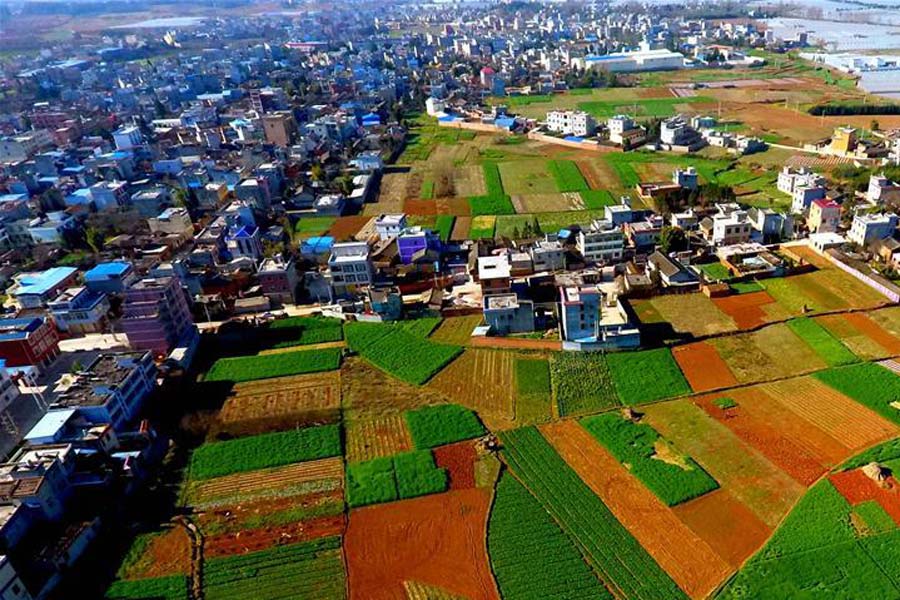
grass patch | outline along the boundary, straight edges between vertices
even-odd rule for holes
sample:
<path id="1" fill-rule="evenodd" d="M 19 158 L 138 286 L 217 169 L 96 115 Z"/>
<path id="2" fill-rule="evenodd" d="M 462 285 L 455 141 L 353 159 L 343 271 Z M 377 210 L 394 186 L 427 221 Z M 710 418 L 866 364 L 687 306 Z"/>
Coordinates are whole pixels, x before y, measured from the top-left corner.
<path id="1" fill-rule="evenodd" d="M 107 590 L 105 597 L 111 600 L 145 600 L 149 598 L 156 600 L 186 600 L 188 596 L 188 581 L 185 575 L 173 575 L 172 576 L 149 578 L 134 580 L 122 580 L 114 582 Z"/>
<path id="2" fill-rule="evenodd" d="M 267 333 L 275 339 L 274 347 L 278 348 L 285 347 L 341 341 L 343 337 L 342 321 L 337 319 L 313 316 L 315 317 L 292 317 L 272 321 L 267 327 Z"/>
<path id="3" fill-rule="evenodd" d="M 755 281 L 751 281 L 747 282 L 735 282 L 728 285 L 735 294 L 744 294 L 764 291 L 765 288 L 759 283 Z"/>
<path id="4" fill-rule="evenodd" d="M 708 279 L 714 281 L 722 281 L 730 279 L 732 276 L 731 271 L 720 262 L 700 265 L 696 265 Z"/>
<path id="5" fill-rule="evenodd" d="M 441 240 L 445 242 L 449 240 L 456 217 L 452 215 L 438 215 L 435 220 L 435 230 L 438 234 Z"/>
<path id="6" fill-rule="evenodd" d="M 817 322 L 807 317 L 801 317 L 787 322 L 788 327 L 805 342 L 831 367 L 853 364 L 860 361 L 855 355 L 835 337 Z"/>
<path id="7" fill-rule="evenodd" d="M 423 180 L 420 191 L 420 199 L 426 200 L 430 200 L 434 198 L 435 183 L 430 180 Z"/>
<path id="8" fill-rule="evenodd" d="M 405 417 L 414 445 L 417 449 L 427 449 L 456 442 L 479 437 L 485 434 L 486 430 L 473 411 L 461 406 L 453 404 L 447 404 L 406 411 Z"/>
<path id="9" fill-rule="evenodd" d="M 341 360 L 341 350 L 337 348 L 325 348 L 325 349 L 290 352 L 260 356 L 225 358 L 217 360 L 203 379 L 209 382 L 222 381 L 241 382 L 308 373 L 330 371 L 339 368 Z"/>
<path id="10" fill-rule="evenodd" d="M 509 196 L 505 193 L 498 165 L 494 162 L 485 162 L 482 166 L 486 189 L 486 195 L 468 198 L 472 216 L 489 215 L 511 215 L 516 213 Z"/>
<path id="11" fill-rule="evenodd" d="M 580 423 L 622 464 L 663 502 L 670 507 L 703 495 L 718 488 L 718 483 L 691 458 L 680 454 L 649 425 L 634 422 L 616 413 L 608 413 L 581 419 Z"/>
<path id="12" fill-rule="evenodd" d="M 194 480 L 208 479 L 243 472 L 250 471 L 341 455 L 341 439 L 338 425 L 326 425 L 317 427 L 309 427 L 290 431 L 271 433 L 225 441 L 206 443 L 197 448 L 192 455 L 190 463 L 190 478 Z"/>
<path id="13" fill-rule="evenodd" d="M 617 392 L 622 403 L 629 405 L 645 402 L 649 402 L 691 393 L 691 389 L 667 347 L 658 349 L 636 352 L 609 353 L 606 359 Z"/>
<path id="14" fill-rule="evenodd" d="M 713 401 L 713 404 L 720 409 L 725 410 L 737 407 L 738 403 L 731 398 L 725 397 L 721 397 L 723 398 L 718 398 Z"/>
<path id="15" fill-rule="evenodd" d="M 319 236 L 325 234 L 334 223 L 337 217 L 302 217 L 295 223 L 294 230 L 297 235 L 302 237 L 307 236 Z"/>
<path id="16" fill-rule="evenodd" d="M 603 209 L 607 206 L 612 206 L 618 203 L 611 192 L 608 190 L 583 190 L 579 192 L 582 200 L 587 208 L 591 210 L 598 210 Z"/>
<path id="17" fill-rule="evenodd" d="M 473 240 L 484 239 L 493 239 L 496 221 L 496 216 L 478 216 L 473 218 L 468 237 Z"/>

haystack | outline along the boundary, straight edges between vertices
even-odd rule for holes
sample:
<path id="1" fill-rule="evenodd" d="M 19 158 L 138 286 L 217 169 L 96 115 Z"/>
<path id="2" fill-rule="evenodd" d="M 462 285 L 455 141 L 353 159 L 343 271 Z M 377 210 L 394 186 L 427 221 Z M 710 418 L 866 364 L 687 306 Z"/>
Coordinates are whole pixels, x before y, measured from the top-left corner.
<path id="1" fill-rule="evenodd" d="M 870 462 L 862 468 L 862 472 L 869 478 L 878 483 L 882 483 L 887 480 L 889 473 L 887 470 L 875 462 Z"/>
<path id="2" fill-rule="evenodd" d="M 629 407 L 624 407 L 621 412 L 624 419 L 629 420 L 636 423 L 640 421 L 643 416 L 643 413 L 640 413 Z"/>

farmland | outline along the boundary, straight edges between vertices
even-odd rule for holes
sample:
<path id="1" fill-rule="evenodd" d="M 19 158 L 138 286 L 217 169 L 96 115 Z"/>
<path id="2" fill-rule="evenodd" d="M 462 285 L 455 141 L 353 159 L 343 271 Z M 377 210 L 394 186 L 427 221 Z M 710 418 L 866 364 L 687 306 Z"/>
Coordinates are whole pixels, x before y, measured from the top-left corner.
<path id="1" fill-rule="evenodd" d="M 352 508 L 440 492 L 446 489 L 448 481 L 446 470 L 436 468 L 431 452 L 426 450 L 402 453 L 389 457 L 382 457 L 363 462 L 349 464 L 347 471 L 347 501 Z"/>
<path id="2" fill-rule="evenodd" d="M 462 355 L 432 379 L 429 385 L 440 391 L 455 402 L 473 409 L 499 426 L 505 422 L 512 422 L 515 416 L 515 387 L 510 385 L 514 377 L 513 373 L 515 356 L 509 352 L 484 349 L 466 349 Z"/>
<path id="3" fill-rule="evenodd" d="M 425 449 L 481 436 L 485 433 L 484 427 L 473 412 L 461 406 L 448 404 L 409 411 L 405 413 L 407 423 L 415 448 Z"/>
<path id="4" fill-rule="evenodd" d="M 607 362 L 618 396 L 623 404 L 637 404 L 685 394 L 691 391 L 669 349 L 657 349 L 638 352 L 612 353 L 607 356 Z"/>
<path id="5" fill-rule="evenodd" d="M 597 354 L 582 354 L 563 353 L 553 355 L 550 362 L 554 395 L 560 416 L 576 415 L 614 406 L 619 403 L 604 356 Z"/>
<path id="6" fill-rule="evenodd" d="M 285 376 L 334 370 L 340 366 L 341 354 L 337 347 L 317 350 L 288 352 L 263 356 L 227 358 L 219 359 L 208 372 L 205 381 L 213 382 L 222 381 L 241 382 Z"/>

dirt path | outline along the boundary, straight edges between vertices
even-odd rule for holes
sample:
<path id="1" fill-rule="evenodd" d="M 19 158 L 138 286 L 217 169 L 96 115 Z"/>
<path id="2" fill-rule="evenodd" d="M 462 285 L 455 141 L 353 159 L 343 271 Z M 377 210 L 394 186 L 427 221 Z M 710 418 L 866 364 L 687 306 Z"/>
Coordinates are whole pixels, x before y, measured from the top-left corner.
<path id="1" fill-rule="evenodd" d="M 549 350 L 558 351 L 562 350 L 562 342 L 558 340 L 530 339 L 522 338 L 485 337 L 472 337 L 469 344 L 474 347 L 482 347 L 511 349 L 532 350 Z"/>
<path id="2" fill-rule="evenodd" d="M 204 600 L 203 577 L 203 567 L 204 555 L 203 551 L 204 539 L 202 534 L 194 523 L 188 517 L 180 516 L 173 521 L 185 529 L 191 541 L 191 548 L 189 582 L 189 600 Z"/>

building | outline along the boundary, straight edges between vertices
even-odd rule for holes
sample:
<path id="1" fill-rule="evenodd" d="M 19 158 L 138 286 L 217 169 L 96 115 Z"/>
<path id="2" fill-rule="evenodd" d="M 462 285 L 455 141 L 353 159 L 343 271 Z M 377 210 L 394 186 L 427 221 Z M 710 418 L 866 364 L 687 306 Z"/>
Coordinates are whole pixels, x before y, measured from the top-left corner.
<path id="1" fill-rule="evenodd" d="M 232 259 L 241 258 L 249 258 L 255 261 L 259 260 L 263 254 L 262 244 L 260 236 L 260 228 L 255 226 L 242 226 L 233 231 L 229 231 L 225 238 L 226 247 Z"/>
<path id="2" fill-rule="evenodd" d="M 478 257 L 477 262 L 477 273 L 483 296 L 494 294 L 508 294 L 511 290 L 511 266 L 508 255 L 504 253 L 496 255 Z"/>
<path id="3" fill-rule="evenodd" d="M 141 351 L 151 351 L 159 355 L 166 355 L 183 340 L 195 334 L 195 328 L 185 293 L 176 277 L 162 277 L 160 278 L 146 278 L 138 281 L 125 290 L 121 323 L 130 345 L 133 349 Z"/>
<path id="4" fill-rule="evenodd" d="M 818 199 L 811 203 L 807 220 L 807 225 L 811 233 L 821 233 L 836 232 L 840 224 L 841 212 L 841 208 L 839 204 L 833 200 L 823 199 Z"/>
<path id="5" fill-rule="evenodd" d="M 778 212 L 770 208 L 762 208 L 754 207 L 748 210 L 748 217 L 754 231 L 751 236 L 753 240 L 764 243 L 776 243 L 793 237 L 794 220 L 791 215 Z"/>
<path id="6" fill-rule="evenodd" d="M 0 318 L 0 359 L 4 359 L 6 367 L 22 367 L 31 365 L 41 368 L 51 364 L 59 353 L 59 337 L 57 329 L 51 320 L 45 317 Z"/>
<path id="7" fill-rule="evenodd" d="M 589 113 L 582 111 L 549 111 L 547 114 L 547 127 L 550 131 L 566 135 L 572 135 L 582 137 L 592 136 L 596 130 L 596 121 Z"/>
<path id="8" fill-rule="evenodd" d="M 404 229 L 397 237 L 397 248 L 401 263 L 405 265 L 411 264 L 416 259 L 424 252 L 431 251 L 435 253 L 439 253 L 441 249 L 441 241 L 439 235 L 429 229 L 416 226 Z M 437 254 L 434 259 L 438 259 Z"/>
<path id="9" fill-rule="evenodd" d="M 331 253 L 328 260 L 328 269 L 332 288 L 336 294 L 341 295 L 352 293 L 361 288 L 372 284 L 373 271 L 370 256 L 370 250 L 367 242 L 344 242 L 331 245 Z"/>
<path id="10" fill-rule="evenodd" d="M 830 152 L 837 155 L 843 155 L 852 154 L 855 150 L 858 143 L 857 130 L 852 127 L 840 127 L 835 129 L 829 147 Z"/>
<path id="11" fill-rule="evenodd" d="M 589 228 L 578 231 L 576 246 L 586 262 L 596 264 L 607 264 L 620 261 L 624 253 L 624 234 L 621 227 L 613 225 L 611 221 L 605 220 L 594 220 Z"/>
<path id="12" fill-rule="evenodd" d="M 548 271 L 556 271 L 565 269 L 566 265 L 565 257 L 566 253 L 565 249 L 560 245 L 558 241 L 539 240 L 526 250 L 531 257 L 532 267 L 535 272 Z"/>
<path id="13" fill-rule="evenodd" d="M 873 175 L 870 176 L 866 197 L 869 202 L 879 204 L 892 203 L 900 201 L 900 184 L 893 182 L 882 175 Z"/>
<path id="14" fill-rule="evenodd" d="M 609 138 L 611 142 L 625 146 L 627 138 L 625 133 L 637 130 L 642 130 L 636 124 L 632 118 L 626 115 L 616 115 L 607 119 L 607 127 L 609 134 Z"/>
<path id="15" fill-rule="evenodd" d="M 445 104 L 443 100 L 434 97 L 430 97 L 426 99 L 426 111 L 429 116 L 439 116 L 444 114 L 445 110 Z"/>
<path id="16" fill-rule="evenodd" d="M 8 293 L 15 298 L 17 305 L 23 309 L 32 309 L 41 308 L 65 289 L 75 284 L 77 275 L 77 269 L 70 267 L 53 267 L 42 272 L 22 273 L 15 278 L 16 283 Z"/>
<path id="17" fill-rule="evenodd" d="M 507 335 L 513 333 L 523 333 L 533 331 L 535 326 L 533 301 L 527 300 L 520 300 L 515 293 L 497 294 L 483 297 L 483 312 L 486 323 L 490 326 L 491 331 L 500 335 Z"/>
<path id="18" fill-rule="evenodd" d="M 692 190 L 698 189 L 699 185 L 698 175 L 696 169 L 692 166 L 684 169 L 680 168 L 676 168 L 673 173 L 673 183 L 685 189 Z"/>
<path id="19" fill-rule="evenodd" d="M 596 286 L 565 285 L 560 287 L 560 324 L 564 350 L 597 350 L 619 348 L 634 348 L 640 345 L 640 334 L 638 329 L 629 322 L 623 306 L 617 301 L 613 304 L 603 303 L 604 293 Z"/>
<path id="20" fill-rule="evenodd" d="M 286 259 L 281 255 L 263 260 L 257 273 L 257 279 L 264 295 L 272 300 L 282 304 L 295 304 L 298 287 L 300 282 L 295 263 L 291 257 Z"/>
<path id="21" fill-rule="evenodd" d="M 713 246 L 731 245 L 750 241 L 753 229 L 747 211 L 730 207 L 724 208 L 720 205 L 718 213 L 701 221 L 701 227 L 708 242 Z"/>
<path id="22" fill-rule="evenodd" d="M 115 430 L 120 431 L 137 418 L 141 411 L 145 401 L 155 388 L 157 371 L 151 352 L 102 353 L 81 372 L 77 373 L 73 382 L 61 391 L 51 405 L 51 410 L 77 409 L 79 415 L 92 424 L 110 424 Z"/>
<path id="23" fill-rule="evenodd" d="M 0 600 L 32 600 L 32 596 L 28 591 L 18 574 L 6 555 L 0 555 Z"/>
<path id="24" fill-rule="evenodd" d="M 891 237 L 894 233 L 897 227 L 898 217 L 891 213 L 883 213 L 881 214 L 857 214 L 854 218 L 850 230 L 847 234 L 847 240 L 865 248 L 873 242 Z"/>
<path id="25" fill-rule="evenodd" d="M 122 261 L 115 261 L 98 264 L 84 274 L 84 284 L 89 290 L 109 294 L 120 294 L 129 286 L 137 280 L 137 276 L 131 263 Z"/>
<path id="26" fill-rule="evenodd" d="M 407 227 L 407 223 L 406 214 L 382 214 L 375 218 L 375 230 L 381 240 L 386 240 L 399 235 L 401 231 Z"/>
<path id="27" fill-rule="evenodd" d="M 642 41 L 640 50 L 632 52 L 624 52 L 601 55 L 589 55 L 581 59 L 573 59 L 573 65 L 582 68 L 600 69 L 610 72 L 631 72 L 680 69 L 684 67 L 685 61 L 684 55 L 664 49 L 651 49 L 648 43 Z"/>
<path id="28" fill-rule="evenodd" d="M 177 235 L 184 236 L 188 238 L 193 237 L 193 224 L 189 213 L 186 208 L 176 207 L 172 207 L 165 210 L 157 216 L 148 219 L 148 223 L 151 233 L 163 235 Z"/>
<path id="29" fill-rule="evenodd" d="M 776 186 L 778 190 L 791 196 L 792 200 L 791 211 L 795 214 L 803 213 L 808 209 L 812 201 L 826 198 L 825 178 L 803 167 L 796 171 L 786 166 L 779 174 Z"/>
<path id="30" fill-rule="evenodd" d="M 102 333 L 107 328 L 110 305 L 106 294 L 90 290 L 86 287 L 82 286 L 67 289 L 47 305 L 50 314 L 59 330 L 72 334 Z"/>
<path id="31" fill-rule="evenodd" d="M 143 137 L 139 128 L 135 126 L 125 126 L 113 132 L 113 138 L 117 151 L 127 151 L 143 145 Z"/>
<path id="32" fill-rule="evenodd" d="M 695 274 L 690 271 L 679 261 L 658 251 L 654 251 L 647 259 L 647 267 L 649 272 L 657 275 L 661 284 L 665 287 L 678 288 L 687 288 L 699 286 L 699 280 Z"/>
<path id="33" fill-rule="evenodd" d="M 94 203 L 95 208 L 99 211 L 117 208 L 126 204 L 128 200 L 128 186 L 127 182 L 119 181 L 100 181 L 89 187 L 90 193 Z"/>
<path id="34" fill-rule="evenodd" d="M 292 145 L 294 136 L 296 131 L 296 125 L 293 116 L 290 111 L 283 111 L 279 112 L 262 115 L 263 127 L 266 141 L 271 144 L 281 147 L 286 148 Z"/>

